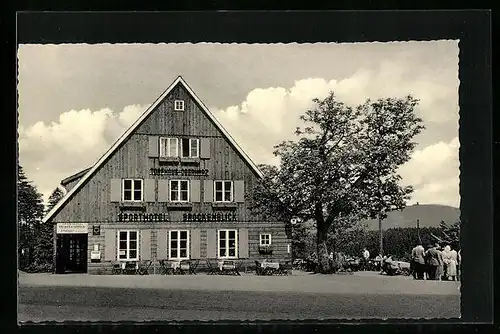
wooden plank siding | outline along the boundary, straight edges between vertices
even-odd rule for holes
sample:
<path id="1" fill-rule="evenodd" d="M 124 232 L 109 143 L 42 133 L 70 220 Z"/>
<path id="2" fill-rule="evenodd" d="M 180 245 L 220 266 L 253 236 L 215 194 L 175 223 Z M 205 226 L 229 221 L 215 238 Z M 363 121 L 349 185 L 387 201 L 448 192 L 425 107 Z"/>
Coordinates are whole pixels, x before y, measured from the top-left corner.
<path id="1" fill-rule="evenodd" d="M 151 260 L 155 261 L 158 260 L 157 254 L 159 253 L 157 236 L 159 231 L 180 230 L 188 230 L 190 240 L 192 230 L 198 229 L 200 232 L 200 268 L 204 268 L 205 264 L 203 260 L 207 257 L 207 230 L 212 229 L 239 229 L 243 228 L 248 229 L 248 259 L 238 259 L 244 262 L 245 266 L 251 266 L 253 261 L 266 258 L 280 261 L 289 260 L 291 255 L 288 252 L 288 245 L 290 242 L 281 223 L 259 222 L 236 222 L 234 223 L 193 223 L 155 224 L 154 229 L 151 234 Z M 99 263 L 89 263 L 88 270 L 90 274 L 110 274 L 113 262 L 115 262 L 104 259 Z M 143 224 L 108 224 L 101 226 L 101 230 L 114 229 L 115 233 L 120 230 L 151 230 L 151 226 L 146 226 Z M 272 255 L 261 255 L 258 250 L 261 233 L 267 233 L 271 234 L 273 251 Z M 94 244 L 98 244 L 102 254 L 106 252 L 104 235 L 94 236 L 89 230 L 88 245 L 89 258 Z M 162 245 L 168 245 L 165 241 Z M 143 240 L 139 240 L 140 245 Z M 142 232 L 138 233 L 142 236 Z"/>
<path id="2" fill-rule="evenodd" d="M 143 123 L 138 129 L 109 159 L 53 218 L 52 222 L 110 222 L 115 221 L 120 210 L 118 203 L 110 203 L 110 180 L 128 178 L 155 179 L 178 179 L 171 176 L 150 176 L 150 168 L 161 168 L 159 158 L 150 158 L 148 153 L 150 136 L 174 136 L 179 137 L 190 136 L 198 138 L 206 137 L 210 139 L 210 159 L 199 159 L 199 168 L 208 170 L 208 177 L 192 176 L 183 176 L 182 179 L 195 180 L 201 180 L 201 202 L 195 203 L 190 211 L 194 213 L 212 212 L 212 205 L 203 202 L 203 180 L 244 180 L 245 203 L 238 203 L 236 210 L 240 221 L 263 220 L 249 210 L 252 200 L 252 190 L 258 178 L 253 171 L 239 154 L 223 136 L 221 132 L 203 112 L 193 99 L 187 96 L 187 92 L 182 85 L 178 85 Z M 167 203 L 156 203 L 145 203 L 147 213 L 158 213 L 167 212 Z M 173 111 L 173 99 L 184 98 L 186 111 Z M 182 220 L 182 211 L 170 212 L 170 220 Z"/>

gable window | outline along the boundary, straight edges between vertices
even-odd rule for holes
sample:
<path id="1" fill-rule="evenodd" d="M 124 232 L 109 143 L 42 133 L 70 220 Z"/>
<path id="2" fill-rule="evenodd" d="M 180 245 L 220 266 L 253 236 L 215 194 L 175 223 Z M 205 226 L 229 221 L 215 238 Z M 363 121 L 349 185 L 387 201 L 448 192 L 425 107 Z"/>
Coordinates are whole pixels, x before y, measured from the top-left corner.
<path id="1" fill-rule="evenodd" d="M 170 242 L 169 253 L 169 259 L 189 259 L 189 232 L 186 230 L 175 230 L 173 231 L 169 231 L 169 238 Z"/>
<path id="2" fill-rule="evenodd" d="M 141 179 L 125 179 L 123 180 L 122 189 L 122 200 L 125 201 L 139 202 L 143 200 L 143 180 Z"/>
<path id="3" fill-rule="evenodd" d="M 189 200 L 189 181 L 185 180 L 170 180 L 170 201 L 173 202 L 188 202 Z"/>
<path id="4" fill-rule="evenodd" d="M 267 233 L 262 233 L 264 234 L 260 234 L 260 246 L 266 246 L 271 245 L 271 234 Z"/>
<path id="5" fill-rule="evenodd" d="M 184 101 L 182 100 L 175 100 L 174 103 L 174 110 L 177 111 L 184 111 Z"/>
<path id="6" fill-rule="evenodd" d="M 233 200 L 233 182 L 231 181 L 214 181 L 215 202 L 232 202 Z"/>
<path id="7" fill-rule="evenodd" d="M 237 230 L 219 230 L 218 235 L 218 252 L 219 258 L 237 258 Z"/>
<path id="8" fill-rule="evenodd" d="M 178 138 L 160 138 L 160 156 L 163 157 L 178 157 L 179 154 L 178 149 L 178 142 L 179 142 Z"/>
<path id="9" fill-rule="evenodd" d="M 118 258 L 121 260 L 138 260 L 138 231 L 119 231 L 118 236 L 119 240 L 118 241 Z"/>
<path id="10" fill-rule="evenodd" d="M 195 138 L 182 138 L 181 142 L 182 152 L 182 157 L 197 158 L 199 157 L 199 139 Z"/>

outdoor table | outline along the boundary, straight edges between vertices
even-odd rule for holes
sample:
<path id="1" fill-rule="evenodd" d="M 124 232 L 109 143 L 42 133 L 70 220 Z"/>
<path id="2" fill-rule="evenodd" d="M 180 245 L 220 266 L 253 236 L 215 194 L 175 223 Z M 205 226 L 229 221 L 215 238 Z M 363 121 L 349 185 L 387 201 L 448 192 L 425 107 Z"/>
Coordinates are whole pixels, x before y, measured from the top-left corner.
<path id="1" fill-rule="evenodd" d="M 138 263 L 136 262 L 132 262 L 123 262 L 122 267 L 125 273 L 128 274 L 136 274 L 138 269 Z"/>
<path id="2" fill-rule="evenodd" d="M 240 276 L 240 275 L 239 271 L 238 271 L 234 261 L 229 261 L 225 260 L 227 261 L 219 261 L 218 264 L 220 272 L 224 273 L 222 274 L 227 274 L 236 275 Z"/>
<path id="3" fill-rule="evenodd" d="M 160 260 L 160 265 L 162 270 L 162 274 L 169 275 L 171 275 L 177 273 L 179 270 L 180 265 L 180 261 L 176 261 Z"/>
<path id="4" fill-rule="evenodd" d="M 272 275 L 276 273 L 278 271 L 279 267 L 279 263 L 277 262 L 269 262 L 265 261 L 261 263 L 264 273 L 264 275 Z"/>

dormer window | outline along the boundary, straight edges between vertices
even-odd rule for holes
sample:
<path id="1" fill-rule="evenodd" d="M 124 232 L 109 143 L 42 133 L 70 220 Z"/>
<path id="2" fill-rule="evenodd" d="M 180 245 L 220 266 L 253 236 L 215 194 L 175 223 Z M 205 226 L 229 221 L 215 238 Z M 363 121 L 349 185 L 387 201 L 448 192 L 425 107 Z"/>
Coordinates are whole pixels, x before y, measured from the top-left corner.
<path id="1" fill-rule="evenodd" d="M 184 111 L 185 109 L 184 105 L 184 101 L 182 100 L 175 100 L 174 103 L 174 110 L 177 111 Z"/>

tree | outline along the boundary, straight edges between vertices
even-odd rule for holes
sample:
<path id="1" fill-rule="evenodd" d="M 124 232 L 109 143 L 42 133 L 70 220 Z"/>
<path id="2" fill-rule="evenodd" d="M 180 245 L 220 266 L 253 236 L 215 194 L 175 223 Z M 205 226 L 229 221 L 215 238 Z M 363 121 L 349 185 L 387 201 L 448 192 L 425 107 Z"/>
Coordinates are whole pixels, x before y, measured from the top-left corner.
<path id="1" fill-rule="evenodd" d="M 262 168 L 264 177 L 254 193 L 257 208 L 266 215 L 282 219 L 287 222 L 293 215 L 305 221 L 311 219 L 315 220 L 317 229 L 316 244 L 319 263 L 318 272 L 330 272 L 327 245 L 328 235 L 339 229 L 344 229 L 358 220 L 373 215 L 374 211 L 383 212 L 382 207 L 400 207 L 412 188 L 401 188 L 398 183 L 400 179 L 396 172 L 398 167 L 409 159 L 410 151 L 414 148 L 413 137 L 422 130 L 421 120 L 415 116 L 414 109 L 418 101 L 409 96 L 404 99 L 381 99 L 374 102 L 367 100 L 363 105 L 353 108 L 337 100 L 332 91 L 324 100 L 314 99 L 315 107 L 300 117 L 306 126 L 296 129 L 297 141 L 285 141 L 276 146 L 274 154 L 280 157 L 280 165 Z"/>
<path id="2" fill-rule="evenodd" d="M 19 241 L 18 245 L 19 259 L 19 269 L 26 270 L 33 264 L 35 257 L 34 251 L 37 238 L 36 232 L 38 225 L 43 217 L 44 211 L 42 196 L 27 178 L 23 171 L 22 166 L 18 166 L 18 179 L 17 183 L 18 187 L 18 235 Z"/>
<path id="3" fill-rule="evenodd" d="M 48 213 L 64 196 L 64 192 L 59 188 L 55 188 L 57 189 L 54 189 L 50 196 L 49 196 L 47 209 L 46 212 Z"/>
<path id="4" fill-rule="evenodd" d="M 461 223 L 460 220 L 450 224 L 441 221 L 439 226 L 441 230 L 440 237 L 435 234 L 431 233 L 431 235 L 435 240 L 451 247 L 456 250 L 460 249 L 460 227 Z"/>

